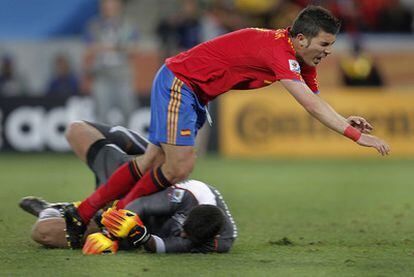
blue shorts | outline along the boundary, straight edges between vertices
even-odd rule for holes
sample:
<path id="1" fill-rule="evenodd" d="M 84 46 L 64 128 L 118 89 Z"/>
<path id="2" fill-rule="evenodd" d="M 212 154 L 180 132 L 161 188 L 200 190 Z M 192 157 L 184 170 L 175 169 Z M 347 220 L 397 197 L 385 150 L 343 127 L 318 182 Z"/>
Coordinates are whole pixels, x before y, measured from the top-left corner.
<path id="1" fill-rule="evenodd" d="M 204 106 L 200 104 L 199 100 L 191 89 L 180 80 L 164 65 L 163 65 L 158 72 L 154 80 L 151 93 L 151 119 L 149 131 L 149 141 L 159 147 L 161 143 L 168 144 L 186 146 L 193 146 L 195 143 L 195 138 L 199 129 L 202 127 L 206 119 L 206 111 Z"/>

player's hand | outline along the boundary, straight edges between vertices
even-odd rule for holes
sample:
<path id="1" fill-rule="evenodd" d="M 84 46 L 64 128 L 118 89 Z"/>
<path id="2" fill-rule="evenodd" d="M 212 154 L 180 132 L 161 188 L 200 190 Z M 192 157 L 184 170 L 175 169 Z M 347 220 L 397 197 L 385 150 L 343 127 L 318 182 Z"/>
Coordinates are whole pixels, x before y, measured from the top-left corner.
<path id="1" fill-rule="evenodd" d="M 102 214 L 102 218 L 101 222 L 113 236 L 120 238 L 126 238 L 131 231 L 135 226 L 145 227 L 141 220 L 137 214 L 128 210 L 122 209 L 110 208 Z"/>
<path id="2" fill-rule="evenodd" d="M 122 209 L 118 210 L 114 208 L 110 208 L 103 213 L 101 222 L 107 229 L 109 233 L 116 237 L 120 238 L 124 238 L 128 241 L 131 246 L 137 247 L 145 243 L 149 240 L 150 236 L 146 228 L 140 219 L 138 215 L 130 211 Z"/>
<path id="3" fill-rule="evenodd" d="M 365 119 L 363 117 L 357 116 L 350 116 L 345 120 L 352 126 L 357 129 L 362 133 L 369 134 L 373 130 L 373 126 Z"/>
<path id="4" fill-rule="evenodd" d="M 359 145 L 367 147 L 372 147 L 376 149 L 382 155 L 388 155 L 390 151 L 390 147 L 386 142 L 379 138 L 371 135 L 365 134 L 361 134 L 361 136 L 359 140 L 357 142 Z"/>
<path id="5" fill-rule="evenodd" d="M 125 238 L 129 233 L 132 229 L 134 227 L 138 224 L 143 225 L 138 215 L 132 212 L 122 209 L 110 208 L 102 214 L 102 218 L 101 222 L 107 229 L 109 233 L 116 237 L 121 238 Z"/>
<path id="6" fill-rule="evenodd" d="M 133 227 L 126 238 L 126 239 L 131 247 L 136 248 L 140 246 L 145 244 L 151 237 L 150 233 L 148 232 L 146 227 L 143 225 L 135 225 L 137 226 Z"/>
<path id="7" fill-rule="evenodd" d="M 86 240 L 82 250 L 83 254 L 87 255 L 96 254 L 105 254 L 110 253 L 114 254 L 117 252 L 118 248 L 118 242 L 112 240 L 103 234 L 101 233 L 96 233 L 89 235 Z"/>

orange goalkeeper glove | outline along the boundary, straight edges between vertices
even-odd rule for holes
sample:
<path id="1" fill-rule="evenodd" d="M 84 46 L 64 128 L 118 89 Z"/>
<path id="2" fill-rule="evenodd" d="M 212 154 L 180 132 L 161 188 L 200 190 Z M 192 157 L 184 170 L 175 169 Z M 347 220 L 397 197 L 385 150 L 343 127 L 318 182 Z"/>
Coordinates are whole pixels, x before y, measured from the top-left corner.
<path id="1" fill-rule="evenodd" d="M 110 234 L 118 238 L 125 238 L 132 246 L 137 247 L 141 245 L 146 243 L 149 239 L 150 235 L 138 215 L 130 211 L 121 209 L 119 210 L 112 208 L 110 208 L 102 214 L 102 218 L 101 222 L 107 229 Z"/>
<path id="2" fill-rule="evenodd" d="M 117 252 L 118 248 L 118 242 L 112 240 L 103 234 L 101 233 L 96 233 L 89 235 L 86 240 L 82 250 L 83 254 L 87 255 L 94 254 L 106 254 L 110 253 L 114 254 Z"/>

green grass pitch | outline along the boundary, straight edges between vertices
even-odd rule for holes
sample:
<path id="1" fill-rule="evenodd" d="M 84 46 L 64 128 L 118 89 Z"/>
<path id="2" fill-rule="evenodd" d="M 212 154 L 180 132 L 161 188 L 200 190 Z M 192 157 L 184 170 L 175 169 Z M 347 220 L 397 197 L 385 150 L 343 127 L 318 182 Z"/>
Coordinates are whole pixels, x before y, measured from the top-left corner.
<path id="1" fill-rule="evenodd" d="M 83 256 L 80 251 L 42 248 L 30 239 L 30 229 L 35 219 L 18 208 L 17 203 L 20 198 L 27 195 L 37 195 L 51 201 L 75 201 L 83 198 L 93 190 L 93 176 L 85 166 L 72 155 L 14 155 L 1 153 L 0 161 L 0 276 L 238 276 L 414 276 L 414 160 L 399 160 L 387 158 L 354 161 L 350 160 L 308 160 L 304 161 L 286 160 L 233 160 L 211 157 L 200 159 L 192 177 L 214 185 L 221 191 L 231 210 L 239 228 L 239 237 L 230 254 L 215 254 L 154 255 L 141 252 L 120 252 L 116 255 L 96 256 Z"/>

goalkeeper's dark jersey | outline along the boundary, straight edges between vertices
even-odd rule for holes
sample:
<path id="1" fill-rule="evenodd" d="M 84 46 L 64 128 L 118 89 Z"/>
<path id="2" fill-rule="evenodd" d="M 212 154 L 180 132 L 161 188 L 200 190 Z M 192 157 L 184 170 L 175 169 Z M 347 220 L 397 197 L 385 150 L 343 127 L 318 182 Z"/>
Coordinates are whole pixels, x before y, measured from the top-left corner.
<path id="1" fill-rule="evenodd" d="M 205 184 L 199 181 L 191 180 L 180 183 L 155 194 L 140 198 L 129 204 L 126 209 L 136 212 L 149 230 L 155 240 L 157 253 L 210 252 L 228 252 L 237 236 L 237 228 L 227 206 L 219 192 L 213 187 Z M 195 247 L 189 239 L 181 237 L 182 227 L 185 220 L 192 208 L 201 204 L 205 204 L 216 205 L 224 211 L 226 220 L 224 227 L 217 238 L 201 246 Z"/>

